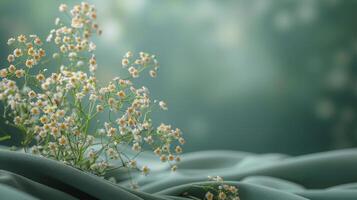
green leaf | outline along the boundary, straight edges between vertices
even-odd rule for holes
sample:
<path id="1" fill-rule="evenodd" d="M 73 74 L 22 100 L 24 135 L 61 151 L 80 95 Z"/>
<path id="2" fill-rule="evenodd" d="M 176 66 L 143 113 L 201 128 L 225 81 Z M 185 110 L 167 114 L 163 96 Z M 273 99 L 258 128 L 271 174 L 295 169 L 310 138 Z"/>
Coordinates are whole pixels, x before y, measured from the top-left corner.
<path id="1" fill-rule="evenodd" d="M 9 135 L 3 135 L 5 136 L 0 136 L 0 142 L 3 141 L 11 139 L 11 136 Z"/>

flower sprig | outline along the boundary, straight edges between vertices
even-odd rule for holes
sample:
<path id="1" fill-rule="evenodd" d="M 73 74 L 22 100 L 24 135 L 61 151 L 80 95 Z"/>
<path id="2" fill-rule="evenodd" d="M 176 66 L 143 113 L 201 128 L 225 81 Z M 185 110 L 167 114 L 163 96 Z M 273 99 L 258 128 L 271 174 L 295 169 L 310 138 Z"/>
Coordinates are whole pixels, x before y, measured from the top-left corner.
<path id="1" fill-rule="evenodd" d="M 3 118 L 10 119 L 7 123 L 19 129 L 23 134 L 22 144 L 25 151 L 37 154 L 60 161 L 77 168 L 99 175 L 103 175 L 110 169 L 123 167 L 141 172 L 146 176 L 150 171 L 148 165 L 139 165 L 136 160 L 137 156 L 145 150 L 149 150 L 156 154 L 162 162 L 170 163 L 172 171 L 176 171 L 177 167 L 175 163 L 181 160 L 182 146 L 185 142 L 180 130 L 164 124 L 155 127 L 150 115 L 157 107 L 167 111 L 167 104 L 162 101 L 151 100 L 148 88 L 135 86 L 134 81 L 146 70 L 151 77 L 156 77 L 159 68 L 159 64 L 155 56 L 141 51 L 137 57 L 131 52 L 126 53 L 121 61 L 122 67 L 128 70 L 127 78 L 117 77 L 101 87 L 95 75 L 98 66 L 95 54 L 96 46 L 91 37 L 102 32 L 96 22 L 97 15 L 95 7 L 84 2 L 69 10 L 67 5 L 61 4 L 58 11 L 65 13 L 67 20 L 56 18 L 54 30 L 53 28 L 44 43 L 37 35 L 20 35 L 16 38 L 10 38 L 6 44 L 14 48 L 13 52 L 7 56 L 7 67 L 0 70 L 0 99 L 4 108 Z M 134 153 L 132 157 L 124 150 L 128 145 Z M 119 160 L 121 165 L 113 166 L 109 160 Z M 56 49 L 53 53 L 45 50 L 46 45 L 50 49 Z M 104 122 L 100 120 L 104 115 L 108 116 Z"/>
<path id="2" fill-rule="evenodd" d="M 194 186 L 204 190 L 206 192 L 205 193 L 204 197 L 200 198 L 198 198 L 194 196 L 189 195 L 187 192 L 183 194 L 186 197 L 196 200 L 240 200 L 238 192 L 238 188 L 235 186 L 226 184 L 221 176 L 208 176 L 208 180 L 213 183 L 210 183 L 201 185 L 196 185 Z"/>

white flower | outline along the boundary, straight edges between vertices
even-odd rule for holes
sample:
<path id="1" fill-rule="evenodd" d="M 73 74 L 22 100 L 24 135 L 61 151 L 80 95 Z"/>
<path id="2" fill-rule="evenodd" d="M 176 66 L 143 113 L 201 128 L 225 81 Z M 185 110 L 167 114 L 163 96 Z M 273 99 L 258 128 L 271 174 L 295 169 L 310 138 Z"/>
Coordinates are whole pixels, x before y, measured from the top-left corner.
<path id="1" fill-rule="evenodd" d="M 169 162 L 172 171 L 176 171 L 177 167 L 175 163 L 180 161 L 178 154 L 182 152 L 182 148 L 176 145 L 185 143 L 179 131 L 173 130 L 170 125 L 161 124 L 156 130 L 150 114 L 157 102 L 151 100 L 149 90 L 145 87 L 136 87 L 130 78 L 137 78 L 142 71 L 148 70 L 151 77 L 156 77 L 158 65 L 155 56 L 142 52 L 137 58 L 133 58 L 132 52 L 128 51 L 122 59 L 123 66 L 127 67 L 131 77 L 124 79 L 116 77 L 103 87 L 98 86 L 99 82 L 94 73 L 98 67 L 94 52 L 96 47 L 91 36 L 96 33 L 101 34 L 99 26 L 95 21 L 97 14 L 95 8 L 87 3 L 82 3 L 70 9 L 69 23 L 56 18 L 55 23 L 55 29 L 51 30 L 46 40 L 56 46 L 52 56 L 59 64 L 48 70 L 45 63 L 41 59 L 46 56 L 45 48 L 37 35 L 22 35 L 8 40 L 8 45 L 16 45 L 7 59 L 6 68 L 0 70 L 0 99 L 7 108 L 9 116 L 14 116 L 13 121 L 16 127 L 25 127 L 25 131 L 33 133 L 29 135 L 29 141 L 42 145 L 34 148 L 34 153 L 38 153 L 43 156 L 54 158 L 66 164 L 100 175 L 105 174 L 110 166 L 106 158 L 117 159 L 123 154 L 122 167 L 131 167 L 142 171 L 145 176 L 151 170 L 145 165 L 139 169 L 137 165 L 137 161 L 124 155 L 118 145 L 125 143 L 138 153 L 148 149 L 155 148 L 154 153 L 164 162 Z M 97 116 L 108 109 L 109 120 L 102 122 L 102 116 Z M 69 11 L 66 4 L 62 4 L 58 7 L 61 12 Z M 167 105 L 162 101 L 158 103 L 161 109 L 167 110 Z M 117 116 L 112 120 L 110 112 L 115 112 Z M 95 123 L 102 127 L 95 128 L 89 125 Z M 95 141 L 94 135 L 103 138 Z M 33 80 L 28 79 L 29 76 L 37 78 Z M 27 80 L 26 87 L 22 83 Z M 99 147 L 97 152 L 92 149 Z M 19 81 L 19 86 L 14 80 Z M 12 62 L 16 62 L 16 66 Z"/>
<path id="2" fill-rule="evenodd" d="M 97 65 L 90 65 L 89 68 L 90 72 L 92 72 L 92 73 L 96 71 L 97 69 Z"/>
<path id="3" fill-rule="evenodd" d="M 11 73 L 15 72 L 16 68 L 14 65 L 10 65 L 8 68 L 9 72 Z"/>
<path id="4" fill-rule="evenodd" d="M 65 136 L 61 136 L 61 139 L 60 137 L 58 141 L 60 145 L 64 145 L 68 144 L 68 140 Z"/>
<path id="5" fill-rule="evenodd" d="M 41 138 L 45 138 L 47 136 L 47 132 L 45 131 L 41 131 L 40 130 L 39 135 Z"/>
<path id="6" fill-rule="evenodd" d="M 91 52 L 95 50 L 96 50 L 96 45 L 92 42 L 90 42 L 89 45 L 88 51 Z"/>
<path id="7" fill-rule="evenodd" d="M 97 112 L 103 112 L 104 108 L 102 105 L 97 105 L 96 108 Z"/>
<path id="8" fill-rule="evenodd" d="M 8 74 L 7 69 L 1 69 L 0 72 L 0 76 L 3 78 L 7 77 Z"/>
<path id="9" fill-rule="evenodd" d="M 15 56 L 11 54 L 9 55 L 8 55 L 7 59 L 9 63 L 10 63 L 14 62 L 15 58 Z"/>
<path id="10" fill-rule="evenodd" d="M 125 55 L 126 58 L 131 58 L 133 55 L 131 51 L 128 51 Z"/>
<path id="11" fill-rule="evenodd" d="M 25 71 L 21 69 L 20 70 L 16 70 L 15 73 L 16 77 L 19 78 L 23 77 L 25 73 Z"/>
<path id="12" fill-rule="evenodd" d="M 166 162 L 167 160 L 167 159 L 166 155 L 161 155 L 160 158 L 161 162 Z"/>
<path id="13" fill-rule="evenodd" d="M 219 192 L 218 197 L 220 200 L 225 200 L 227 196 L 224 192 L 220 191 L 222 192 Z"/>
<path id="14" fill-rule="evenodd" d="M 7 45 L 9 45 L 9 46 L 15 43 L 16 42 L 15 38 L 11 38 L 7 41 Z"/>
<path id="15" fill-rule="evenodd" d="M 107 136 L 110 137 L 114 136 L 117 130 L 118 129 L 112 127 L 108 129 L 110 130 L 107 131 Z"/>
<path id="16" fill-rule="evenodd" d="M 139 77 L 139 72 L 135 67 L 131 66 L 128 70 L 132 77 L 135 78 Z"/>
<path id="17" fill-rule="evenodd" d="M 84 24 L 83 23 L 82 19 L 78 17 L 74 17 L 76 18 L 72 18 L 71 26 L 74 28 L 82 28 Z"/>
<path id="18" fill-rule="evenodd" d="M 106 152 L 108 156 L 112 159 L 117 159 L 118 158 L 118 154 L 113 148 L 109 148 Z"/>
<path id="19" fill-rule="evenodd" d="M 31 113 L 34 115 L 38 115 L 40 112 L 40 110 L 36 107 L 35 107 L 31 109 Z"/>
<path id="20" fill-rule="evenodd" d="M 175 151 L 175 152 L 179 154 L 182 153 L 182 148 L 180 146 L 176 146 Z"/>
<path id="21" fill-rule="evenodd" d="M 159 104 L 160 108 L 163 110 L 168 110 L 167 105 L 164 101 L 160 101 Z"/>
<path id="22" fill-rule="evenodd" d="M 149 72 L 151 77 L 154 78 L 158 75 L 157 74 L 155 70 L 150 70 L 150 72 Z"/>
<path id="23" fill-rule="evenodd" d="M 28 92 L 28 95 L 31 99 L 36 97 L 36 93 L 32 90 Z"/>
<path id="24" fill-rule="evenodd" d="M 122 61 L 122 66 L 124 67 L 128 66 L 129 62 L 129 61 L 127 58 L 123 58 Z"/>
<path id="25" fill-rule="evenodd" d="M 136 168 L 137 167 L 137 163 L 136 160 L 131 160 L 130 159 L 129 164 L 131 168 Z"/>
<path id="26" fill-rule="evenodd" d="M 139 143 L 134 143 L 132 147 L 132 150 L 137 152 L 141 151 L 141 147 Z"/>
<path id="27" fill-rule="evenodd" d="M 18 48 L 16 48 L 13 53 L 13 54 L 15 57 L 19 57 L 23 55 L 22 52 L 22 50 Z"/>
<path id="28" fill-rule="evenodd" d="M 144 165 L 142 168 L 142 171 L 143 175 L 148 175 L 150 171 L 151 170 L 147 167 L 149 166 Z"/>
<path id="29" fill-rule="evenodd" d="M 207 192 L 205 196 L 207 200 L 213 200 L 214 196 L 211 192 Z"/>
<path id="30" fill-rule="evenodd" d="M 61 4 L 59 7 L 59 11 L 61 12 L 65 12 L 67 9 L 67 5 L 65 4 Z"/>

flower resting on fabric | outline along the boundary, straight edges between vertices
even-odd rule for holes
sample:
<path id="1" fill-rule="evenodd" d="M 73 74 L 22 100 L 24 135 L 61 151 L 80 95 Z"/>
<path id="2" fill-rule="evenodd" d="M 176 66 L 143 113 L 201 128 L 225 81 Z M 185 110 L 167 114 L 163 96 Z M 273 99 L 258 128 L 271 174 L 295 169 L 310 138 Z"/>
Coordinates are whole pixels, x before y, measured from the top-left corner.
<path id="1" fill-rule="evenodd" d="M 236 186 L 225 184 L 223 178 L 219 176 L 213 176 L 215 177 L 208 176 L 208 180 L 213 183 L 211 183 L 200 185 L 195 185 L 195 187 L 202 189 L 205 193 L 204 197 L 200 198 L 193 196 L 189 195 L 187 191 L 182 195 L 188 198 L 196 200 L 200 199 L 207 200 L 240 200 L 238 192 L 238 188 Z"/>

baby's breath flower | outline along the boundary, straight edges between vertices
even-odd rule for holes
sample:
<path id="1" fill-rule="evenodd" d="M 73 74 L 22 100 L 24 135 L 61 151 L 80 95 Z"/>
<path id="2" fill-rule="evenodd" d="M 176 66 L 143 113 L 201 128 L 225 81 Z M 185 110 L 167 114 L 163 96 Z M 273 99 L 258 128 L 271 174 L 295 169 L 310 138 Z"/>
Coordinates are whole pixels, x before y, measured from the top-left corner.
<path id="1" fill-rule="evenodd" d="M 135 67 L 131 66 L 128 70 L 132 77 L 135 78 L 139 77 L 139 72 Z"/>
<path id="2" fill-rule="evenodd" d="M 161 155 L 161 151 L 162 152 L 160 148 L 156 148 L 154 151 L 155 154 L 157 155 Z"/>
<path id="3" fill-rule="evenodd" d="M 40 121 L 42 124 L 46 124 L 48 121 L 47 115 L 46 117 L 45 115 L 41 117 L 40 120 Z"/>
<path id="4" fill-rule="evenodd" d="M 214 196 L 211 192 L 207 192 L 205 196 L 207 200 L 213 200 Z"/>
<path id="5" fill-rule="evenodd" d="M 97 105 L 96 108 L 97 112 L 103 112 L 104 108 L 102 105 Z"/>
<path id="6" fill-rule="evenodd" d="M 114 136 L 117 130 L 118 129 L 112 127 L 110 128 L 109 129 L 107 133 L 107 136 L 110 137 Z"/>
<path id="7" fill-rule="evenodd" d="M 10 65 L 8 68 L 8 69 L 10 73 L 14 73 L 16 69 L 17 68 L 13 65 Z"/>
<path id="8" fill-rule="evenodd" d="M 20 116 L 16 116 L 14 119 L 14 123 L 16 124 L 20 124 L 22 120 Z"/>
<path id="9" fill-rule="evenodd" d="M 10 63 L 14 62 L 15 58 L 15 56 L 11 54 L 9 55 L 8 55 L 7 59 L 9 63 Z"/>
<path id="10" fill-rule="evenodd" d="M 145 165 L 142 167 L 142 171 L 143 175 L 148 175 L 150 171 L 150 170 L 148 166 Z"/>
<path id="11" fill-rule="evenodd" d="M 197 186 L 202 188 L 207 191 L 205 197 L 205 199 L 214 199 L 215 195 L 216 196 L 218 200 L 238 200 L 240 199 L 238 195 L 238 189 L 236 186 L 225 184 L 222 177 L 218 176 L 213 176 L 215 177 L 209 176 L 208 177 L 209 181 L 213 181 L 214 182 L 213 184 L 209 184 L 202 186 Z"/>
<path id="12" fill-rule="evenodd" d="M 129 63 L 129 59 L 128 58 L 123 58 L 122 61 L 123 68 L 124 67 L 128 66 Z"/>
<path id="13" fill-rule="evenodd" d="M 31 99 L 36 97 L 36 93 L 32 90 L 28 92 L 28 95 L 30 99 Z"/>
<path id="14" fill-rule="evenodd" d="M 8 38 L 7 45 L 9 45 L 9 46 L 15 43 L 16 42 L 15 38 L 10 38 L 9 40 Z"/>
<path id="15" fill-rule="evenodd" d="M 46 78 L 45 77 L 44 75 L 40 73 L 40 74 L 37 75 L 36 78 L 38 81 L 42 81 Z"/>
<path id="16" fill-rule="evenodd" d="M 6 78 L 8 74 L 7 69 L 1 69 L 0 71 L 0 75 L 2 78 Z"/>
<path id="17" fill-rule="evenodd" d="M 161 155 L 160 158 L 161 162 L 166 162 L 167 160 L 167 156 L 165 155 Z"/>
<path id="18" fill-rule="evenodd" d="M 120 98 L 124 98 L 126 95 L 124 91 L 122 90 L 117 93 L 117 94 Z"/>
<path id="19" fill-rule="evenodd" d="M 33 59 L 29 59 L 25 61 L 27 62 L 25 63 L 28 68 L 32 68 L 34 64 L 35 63 Z"/>
<path id="20" fill-rule="evenodd" d="M 150 72 L 149 72 L 151 77 L 154 78 L 157 76 L 157 72 L 154 70 L 150 70 Z"/>
<path id="21" fill-rule="evenodd" d="M 34 42 L 35 44 L 40 46 L 41 44 L 42 46 L 42 42 L 40 38 L 36 37 L 34 40 Z"/>
<path id="22" fill-rule="evenodd" d="M 45 138 L 47 136 L 47 132 L 45 131 L 39 131 L 39 135 L 41 138 Z"/>
<path id="23" fill-rule="evenodd" d="M 164 101 L 160 101 L 159 104 L 160 108 L 163 110 L 167 110 L 168 108 L 167 109 L 167 105 Z"/>
<path id="24" fill-rule="evenodd" d="M 68 140 L 65 136 L 61 136 L 58 141 L 60 145 L 63 145 L 61 146 L 68 144 Z"/>
<path id="25" fill-rule="evenodd" d="M 109 148 L 106 153 L 107 153 L 108 156 L 112 159 L 117 159 L 118 158 L 118 154 L 113 148 Z"/>
<path id="26" fill-rule="evenodd" d="M 181 145 L 185 144 L 185 139 L 181 137 L 178 139 L 178 140 Z"/>
<path id="27" fill-rule="evenodd" d="M 151 144 L 155 141 L 154 140 L 152 136 L 148 136 L 143 139 L 149 144 Z"/>
<path id="28" fill-rule="evenodd" d="M 137 167 L 137 163 L 136 160 L 130 160 L 129 162 L 129 166 L 132 168 L 136 168 Z"/>
<path id="29" fill-rule="evenodd" d="M 176 146 L 175 150 L 177 154 L 178 152 L 178 154 L 182 153 L 182 148 L 180 146 Z"/>
<path id="30" fill-rule="evenodd" d="M 132 52 L 127 52 L 122 59 L 122 65 L 128 68 L 128 73 L 132 78 L 122 79 L 117 77 L 103 87 L 99 84 L 94 72 L 98 69 L 98 64 L 94 53 L 96 46 L 91 38 L 95 33 L 100 34 L 101 30 L 96 22 L 97 14 L 94 7 L 85 2 L 74 6 L 69 13 L 70 21 L 57 18 L 55 22 L 55 29 L 51 29 L 46 41 L 55 47 L 55 51 L 48 56 L 41 39 L 36 35 L 20 35 L 16 38 L 10 38 L 7 43 L 15 46 L 7 57 L 9 67 L 0 70 L 0 100 L 4 101 L 4 106 L 7 106 L 5 116 L 14 119 L 8 122 L 23 131 L 25 136 L 23 142 L 24 146 L 29 147 L 35 144 L 33 153 L 37 153 L 43 156 L 55 159 L 72 166 L 99 175 L 105 174 L 111 167 L 106 159 L 115 159 L 121 162 L 121 167 L 129 167 L 140 170 L 137 165 L 136 157 L 145 150 L 151 150 L 158 156 L 161 161 L 170 164 L 172 172 L 177 170 L 175 163 L 181 161 L 178 155 L 183 149 L 175 144 L 183 144 L 184 140 L 179 130 L 165 124 L 155 127 L 150 116 L 153 107 L 156 103 L 151 100 L 149 90 L 145 87 L 136 87 L 131 80 L 138 77 L 142 71 L 148 70 L 150 76 L 156 77 L 158 68 L 158 63 L 154 55 L 142 52 L 135 58 Z M 127 145 L 137 152 L 137 156 L 130 157 L 120 146 Z M 42 69 L 44 63 L 43 58 L 54 66 L 49 66 L 54 73 L 49 73 L 48 68 Z M 67 12 L 69 7 L 62 3 L 59 7 L 60 12 Z M 106 122 L 102 122 L 102 117 L 97 116 L 107 112 L 109 116 Z M 145 164 L 141 169 L 144 175 L 148 174 L 150 170 Z M 167 110 L 166 102 L 159 102 L 160 109 Z M 93 134 L 92 124 L 98 125 Z M 14 78 L 24 78 L 15 83 Z M 99 137 L 97 144 L 93 135 Z M 94 146 L 99 149 L 94 151 Z M 53 65 L 52 62 L 60 62 Z M 33 68 L 36 64 L 39 68 Z M 16 66 L 12 64 L 16 61 Z"/>
<path id="31" fill-rule="evenodd" d="M 23 55 L 22 50 L 18 48 L 16 48 L 13 53 L 13 54 L 15 57 L 19 57 Z"/>
<path id="32" fill-rule="evenodd" d="M 17 42 L 24 43 L 25 43 L 27 39 L 25 35 L 19 35 L 17 39 L 19 41 Z"/>
<path id="33" fill-rule="evenodd" d="M 134 143 L 132 147 L 132 150 L 137 152 L 141 151 L 141 147 L 139 143 Z"/>
<path id="34" fill-rule="evenodd" d="M 60 51 L 63 53 L 65 53 L 69 50 L 68 49 L 65 45 L 61 45 L 60 47 Z"/>
<path id="35" fill-rule="evenodd" d="M 16 70 L 15 73 L 16 77 L 19 78 L 23 77 L 25 73 L 25 71 L 21 69 L 20 70 Z"/>
<path id="36" fill-rule="evenodd" d="M 227 196 L 224 192 L 219 192 L 218 197 L 220 200 L 225 200 Z"/>
<path id="37" fill-rule="evenodd" d="M 61 4 L 59 7 L 59 11 L 62 12 L 68 11 L 67 10 L 67 5 L 65 4 Z"/>
<path id="38" fill-rule="evenodd" d="M 176 172 L 177 170 L 177 165 L 173 165 L 171 168 L 172 173 L 173 172 Z"/>
<path id="39" fill-rule="evenodd" d="M 93 73 L 94 72 L 97 70 L 97 65 L 90 65 L 89 67 L 89 71 Z"/>
<path id="40" fill-rule="evenodd" d="M 174 161 L 175 157 L 173 156 L 175 155 L 169 154 L 168 159 L 170 161 Z"/>
<path id="41" fill-rule="evenodd" d="M 51 135 L 55 137 L 59 137 L 60 133 L 59 129 L 56 127 L 52 127 L 51 130 Z M 62 145 L 66 144 L 65 138 L 66 139 L 68 138 L 66 138 L 63 136 L 62 136 L 59 141 L 60 144 Z"/>
<path id="42" fill-rule="evenodd" d="M 33 47 L 30 47 L 27 52 L 28 55 L 31 56 L 35 56 L 35 51 Z"/>
<path id="43" fill-rule="evenodd" d="M 82 28 L 84 24 L 81 18 L 77 17 L 73 18 L 72 19 L 71 26 L 74 28 Z"/>

